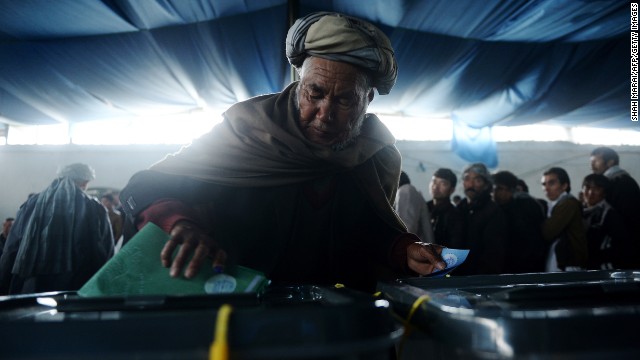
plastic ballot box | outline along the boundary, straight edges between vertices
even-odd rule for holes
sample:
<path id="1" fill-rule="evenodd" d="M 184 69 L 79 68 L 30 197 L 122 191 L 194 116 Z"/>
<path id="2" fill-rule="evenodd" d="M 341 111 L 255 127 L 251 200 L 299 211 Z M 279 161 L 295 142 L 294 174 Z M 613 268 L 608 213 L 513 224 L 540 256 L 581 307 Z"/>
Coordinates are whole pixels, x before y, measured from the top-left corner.
<path id="1" fill-rule="evenodd" d="M 640 359 L 640 271 L 585 271 L 576 272 L 448 277 L 444 278 L 413 278 L 378 284 L 378 288 L 390 302 L 393 310 L 405 325 L 405 334 L 398 344 L 398 356 L 399 360 L 416 359 Z"/>
<path id="2" fill-rule="evenodd" d="M 262 293 L 211 294 L 179 296 L 145 295 L 82 297 L 73 292 L 0 297 L 0 335 L 3 342 L 0 359 L 218 359 L 389 359 L 403 330 L 393 318 L 387 300 L 345 288 L 301 285 L 288 287 L 269 287 Z M 222 354 L 210 357 L 214 340 L 216 349 L 227 349 Z"/>

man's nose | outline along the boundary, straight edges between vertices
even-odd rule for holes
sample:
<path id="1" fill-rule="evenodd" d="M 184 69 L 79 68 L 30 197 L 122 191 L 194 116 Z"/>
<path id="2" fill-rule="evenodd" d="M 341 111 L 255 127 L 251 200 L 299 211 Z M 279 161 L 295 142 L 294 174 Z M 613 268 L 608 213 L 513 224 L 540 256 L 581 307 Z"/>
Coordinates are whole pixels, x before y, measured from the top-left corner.
<path id="1" fill-rule="evenodd" d="M 319 105 L 319 110 L 317 114 L 317 118 L 322 121 L 325 122 L 329 122 L 333 121 L 334 117 L 334 107 L 331 101 L 327 99 L 324 99 Z"/>

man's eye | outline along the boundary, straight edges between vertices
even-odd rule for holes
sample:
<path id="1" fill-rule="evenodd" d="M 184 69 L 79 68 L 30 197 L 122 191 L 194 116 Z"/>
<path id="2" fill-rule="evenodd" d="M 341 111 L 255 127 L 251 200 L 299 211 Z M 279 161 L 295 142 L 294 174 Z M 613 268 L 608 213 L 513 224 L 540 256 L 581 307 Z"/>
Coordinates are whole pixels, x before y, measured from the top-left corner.
<path id="1" fill-rule="evenodd" d="M 353 102 L 352 99 L 348 98 L 340 98 L 339 100 L 338 98 L 338 103 L 342 106 L 351 106 Z"/>
<path id="2" fill-rule="evenodd" d="M 324 95 L 320 92 L 315 90 L 306 90 L 308 97 L 315 100 L 322 99 Z"/>

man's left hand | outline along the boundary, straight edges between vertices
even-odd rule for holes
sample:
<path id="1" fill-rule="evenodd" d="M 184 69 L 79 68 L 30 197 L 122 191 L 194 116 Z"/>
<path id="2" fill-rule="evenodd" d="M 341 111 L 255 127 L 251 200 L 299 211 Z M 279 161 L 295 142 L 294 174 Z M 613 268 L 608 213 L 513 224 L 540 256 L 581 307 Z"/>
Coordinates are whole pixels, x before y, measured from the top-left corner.
<path id="1" fill-rule="evenodd" d="M 442 259 L 441 254 L 444 247 L 440 245 L 421 242 L 414 242 L 407 247 L 407 261 L 409 268 L 420 275 L 426 275 L 430 274 L 435 270 L 441 270 L 446 268 L 446 262 Z"/>

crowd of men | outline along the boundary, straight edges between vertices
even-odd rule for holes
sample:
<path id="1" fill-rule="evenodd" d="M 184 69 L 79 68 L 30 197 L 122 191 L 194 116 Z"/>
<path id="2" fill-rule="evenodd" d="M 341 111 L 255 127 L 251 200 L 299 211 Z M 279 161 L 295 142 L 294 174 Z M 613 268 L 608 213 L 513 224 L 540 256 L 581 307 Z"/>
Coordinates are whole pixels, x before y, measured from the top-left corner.
<path id="1" fill-rule="evenodd" d="M 467 261 L 454 271 L 454 275 L 463 275 L 616 269 L 640 269 L 640 225 L 634 218 L 633 208 L 640 202 L 640 189 L 637 182 L 619 164 L 619 155 L 610 147 L 598 147 L 591 152 L 591 173 L 581 179 L 576 195 L 572 194 L 571 181 L 566 170 L 560 167 L 552 167 L 541 174 L 541 183 L 546 199 L 537 199 L 531 196 L 525 183 L 510 171 L 499 171 L 492 174 L 483 163 L 470 164 L 462 172 L 462 180 L 465 197 L 456 206 L 450 199 L 455 190 L 458 179 L 452 169 L 440 168 L 434 174 L 430 183 L 431 200 L 427 202 L 435 242 L 444 246 L 471 250 Z"/>

